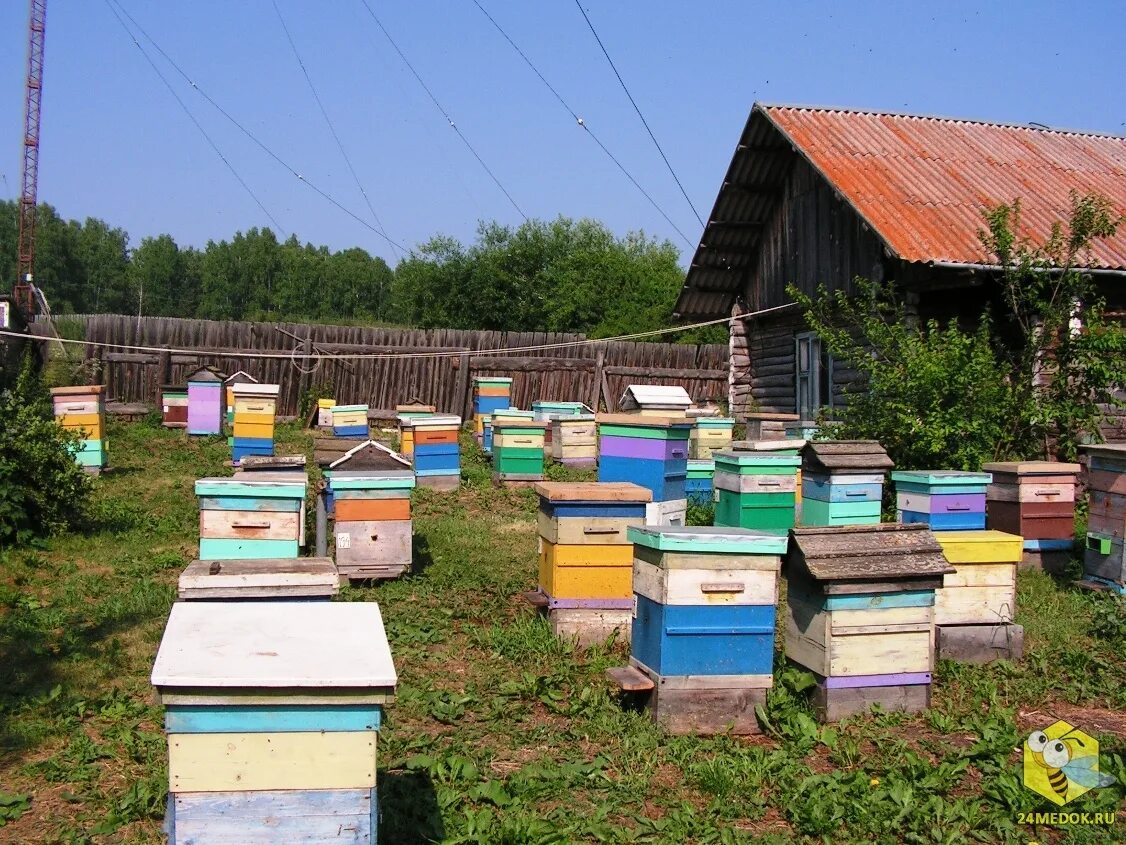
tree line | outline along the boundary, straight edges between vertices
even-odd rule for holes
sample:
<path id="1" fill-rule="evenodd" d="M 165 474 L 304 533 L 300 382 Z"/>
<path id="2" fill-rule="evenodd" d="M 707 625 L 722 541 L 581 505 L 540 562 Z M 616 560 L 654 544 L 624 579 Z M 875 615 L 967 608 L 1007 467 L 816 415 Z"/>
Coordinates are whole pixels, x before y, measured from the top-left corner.
<path id="1" fill-rule="evenodd" d="M 336 251 L 291 237 L 281 242 L 269 228 L 253 228 L 199 248 L 178 245 L 170 234 L 146 237 L 133 247 L 127 232 L 96 218 L 65 220 L 48 204 L 39 207 L 35 280 L 55 313 L 119 313 L 224 320 L 273 320 L 374 323 L 430 328 L 579 332 L 598 338 L 668 327 L 683 277 L 676 246 L 635 232 L 620 238 L 596 220 L 531 220 L 517 227 L 482 221 L 472 245 L 438 234 L 392 266 L 358 247 Z M 18 207 L 14 200 L 0 203 L 0 284 L 5 290 L 15 281 Z M 727 335 L 722 328 L 678 338 L 690 342 L 720 341 Z"/>

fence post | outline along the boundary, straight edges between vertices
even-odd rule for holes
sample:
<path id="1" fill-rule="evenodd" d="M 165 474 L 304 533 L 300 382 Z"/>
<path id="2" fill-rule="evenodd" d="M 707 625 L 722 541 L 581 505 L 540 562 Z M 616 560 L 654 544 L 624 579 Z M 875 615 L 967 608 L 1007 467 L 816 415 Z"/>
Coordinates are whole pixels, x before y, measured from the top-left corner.
<path id="1" fill-rule="evenodd" d="M 299 373 L 298 386 L 296 401 L 295 414 L 300 418 L 300 405 L 308 389 L 310 364 L 309 357 L 312 345 L 311 338 L 311 329 L 302 342 L 302 353 L 301 368 Z"/>
<path id="2" fill-rule="evenodd" d="M 468 416 L 467 411 L 470 400 L 470 373 L 470 352 L 465 352 L 458 358 L 459 368 L 457 382 L 455 388 L 455 399 L 457 403 L 455 413 L 464 419 Z"/>
<path id="3" fill-rule="evenodd" d="M 159 354 L 155 376 L 154 395 L 153 405 L 159 409 L 162 408 L 162 385 L 167 384 L 171 382 L 171 351 L 169 346 L 165 344 Z"/>
<path id="4" fill-rule="evenodd" d="M 599 408 L 599 398 L 604 378 L 604 374 L 603 370 L 605 361 L 604 349 L 600 348 L 597 353 L 591 395 L 590 408 L 597 413 Z M 607 411 L 611 410 L 607 407 Z"/>

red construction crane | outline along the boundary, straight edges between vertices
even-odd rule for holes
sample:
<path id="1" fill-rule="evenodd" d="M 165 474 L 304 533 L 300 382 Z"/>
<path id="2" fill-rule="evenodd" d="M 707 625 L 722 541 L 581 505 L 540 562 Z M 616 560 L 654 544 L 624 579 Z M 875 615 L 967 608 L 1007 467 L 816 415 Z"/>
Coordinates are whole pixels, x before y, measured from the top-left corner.
<path id="1" fill-rule="evenodd" d="M 33 275 L 37 213 L 37 193 L 40 125 L 46 16 L 46 0 L 30 0 L 28 66 L 26 81 L 25 122 L 22 183 L 19 210 L 17 279 L 14 289 L 14 302 L 29 322 L 35 314 Z"/>

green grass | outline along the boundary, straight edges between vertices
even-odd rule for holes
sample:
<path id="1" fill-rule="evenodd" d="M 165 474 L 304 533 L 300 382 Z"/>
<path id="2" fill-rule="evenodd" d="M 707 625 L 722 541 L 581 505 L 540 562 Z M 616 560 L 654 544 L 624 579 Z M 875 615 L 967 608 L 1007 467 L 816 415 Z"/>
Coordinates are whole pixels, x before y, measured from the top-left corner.
<path id="1" fill-rule="evenodd" d="M 1089 728 L 1103 724 L 1103 768 L 1126 780 L 1122 711 L 1126 710 L 1126 618 L 1121 601 L 1074 590 L 1066 579 L 1021 573 L 1017 617 L 1026 629 L 1027 658 L 1021 665 L 939 665 L 932 709 L 923 715 L 875 714 L 828 726 L 816 724 L 805 702 L 808 675 L 781 665 L 762 715 L 769 733 L 755 738 L 664 736 L 643 713 L 624 708 L 603 678 L 604 669 L 624 664 L 629 650 L 619 642 L 583 651 L 553 637 L 547 625 L 515 596 L 536 583 L 535 496 L 528 490 L 498 490 L 478 449 L 465 449 L 465 483 L 457 494 L 415 492 L 416 574 L 377 586 L 344 589 L 341 600 L 380 602 L 400 677 L 399 693 L 379 742 L 383 843 L 789 843 L 1122 842 L 1122 828 L 1035 829 L 1017 824 L 1017 812 L 1056 809 L 1020 786 L 1019 746 L 1024 735 L 1059 716 Z M 96 482 L 95 526 L 86 533 L 56 538 L 40 548 L 0 552 L 0 842 L 159 843 L 167 780 L 161 714 L 147 679 L 180 570 L 194 555 L 198 533 L 194 479 L 226 472 L 227 446 L 221 438 L 191 439 L 150 421 L 110 425 L 110 459 L 114 469 Z M 1109 809 L 1124 800 L 1121 786 L 1085 795 L 1066 810 Z M 279 426 L 279 453 L 310 452 L 311 439 L 293 426 Z M 553 477 L 590 478 L 561 467 L 548 470 Z"/>

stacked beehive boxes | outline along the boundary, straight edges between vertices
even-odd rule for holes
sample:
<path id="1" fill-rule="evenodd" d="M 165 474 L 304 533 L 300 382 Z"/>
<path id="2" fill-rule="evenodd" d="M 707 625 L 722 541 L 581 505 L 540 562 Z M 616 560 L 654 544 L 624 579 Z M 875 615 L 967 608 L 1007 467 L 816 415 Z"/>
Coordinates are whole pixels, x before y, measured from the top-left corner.
<path id="1" fill-rule="evenodd" d="M 819 677 L 812 702 L 821 719 L 833 721 L 861 712 L 878 703 L 886 710 L 917 711 L 929 706 L 935 647 L 935 591 L 942 587 L 943 576 L 952 572 L 933 533 L 924 525 L 885 524 L 832 528 L 795 528 L 791 533 L 787 561 L 788 615 L 785 639 L 785 656 Z"/>
<path id="2" fill-rule="evenodd" d="M 168 751 L 169 793 L 165 826 L 170 844 L 227 843 L 270 845 L 278 843 L 378 842 L 377 741 L 384 706 L 393 698 L 397 678 L 378 606 L 372 602 L 177 602 L 172 609 L 150 677 L 163 705 Z"/>
<path id="3" fill-rule="evenodd" d="M 399 453 L 409 458 L 413 456 L 414 442 L 414 433 L 412 424 L 415 419 L 428 417 L 436 414 L 435 406 L 415 404 L 396 406 L 396 417 L 398 426 L 399 442 Z"/>
<path id="4" fill-rule="evenodd" d="M 187 431 L 189 435 L 217 435 L 222 433 L 223 411 L 223 376 L 212 368 L 204 367 L 189 375 L 187 379 L 188 410 Z"/>
<path id="5" fill-rule="evenodd" d="M 55 388 L 51 389 L 53 412 L 57 423 L 65 429 L 79 434 L 82 439 L 75 452 L 75 460 L 88 473 L 98 475 L 108 464 L 107 444 L 105 438 L 105 420 L 104 385 L 90 385 Z"/>
<path id="6" fill-rule="evenodd" d="M 720 451 L 714 453 L 715 525 L 761 530 L 786 531 L 795 526 L 797 474 L 801 460 L 796 449 L 785 448 L 786 441 L 765 441 L 747 446 L 778 446 L 774 448 Z"/>
<path id="7" fill-rule="evenodd" d="M 1070 563 L 1075 533 L 1075 501 L 1080 465 L 1076 463 L 1029 461 L 986 464 L 983 469 L 992 473 L 992 481 L 987 490 L 987 523 L 989 528 L 1021 536 L 1024 541 L 1024 560 L 1026 564 L 1053 570 L 1062 570 Z"/>
<path id="8" fill-rule="evenodd" d="M 922 523 L 929 525 L 935 531 L 983 530 L 986 526 L 986 490 L 993 476 L 986 472 L 937 471 L 898 471 L 890 474 L 896 490 L 897 506 L 897 521 L 904 524 Z"/>
<path id="9" fill-rule="evenodd" d="M 368 405 L 336 405 L 331 408 L 333 435 L 337 437 L 354 438 L 360 437 L 365 439 L 368 435 Z"/>
<path id="10" fill-rule="evenodd" d="M 1090 502 L 1084 564 L 1084 582 L 1122 595 L 1126 594 L 1126 555 L 1124 551 L 1124 536 L 1126 532 L 1126 444 L 1088 446 Z"/>
<path id="11" fill-rule="evenodd" d="M 692 400 L 684 388 L 677 386 L 649 385 L 629 385 L 618 403 L 619 410 L 624 413 L 663 418 L 672 418 L 685 419 Z"/>
<path id="12" fill-rule="evenodd" d="M 810 441 L 802 448 L 802 482 L 801 525 L 806 526 L 833 526 L 879 524 L 881 516 L 881 506 L 885 474 L 894 464 L 877 441 Z"/>
<path id="13" fill-rule="evenodd" d="M 483 436 L 485 419 L 496 411 L 511 407 L 512 378 L 502 377 L 474 377 L 473 402 L 475 435 L 480 443 Z"/>
<path id="14" fill-rule="evenodd" d="M 494 480 L 504 483 L 525 483 L 543 480 L 545 449 L 545 431 L 547 423 L 529 419 L 513 418 L 503 418 L 498 414 L 492 414 L 492 449 L 494 468 Z"/>
<path id="15" fill-rule="evenodd" d="M 766 690 L 772 685 L 778 577 L 787 542 L 786 536 L 727 528 L 661 527 L 630 528 L 627 535 L 634 545 L 633 588 L 635 602 L 631 638 L 631 666 L 646 676 L 654 688 L 648 704 L 654 719 L 672 733 L 759 733 L 754 707 L 765 702 Z"/>
<path id="16" fill-rule="evenodd" d="M 233 430 L 233 462 L 237 465 L 245 455 L 274 455 L 274 429 L 279 385 L 246 382 L 236 384 L 231 387 L 234 403 Z"/>
<path id="17" fill-rule="evenodd" d="M 419 486 L 446 491 L 456 489 L 460 483 L 460 450 L 459 437 L 461 418 L 453 415 L 432 415 L 423 417 L 417 417 L 407 421 L 400 420 L 401 430 L 411 430 L 413 463 Z"/>
<path id="18" fill-rule="evenodd" d="M 653 495 L 653 501 L 647 509 L 649 525 L 684 525 L 687 506 L 685 485 L 692 422 L 683 417 L 652 416 L 637 414 L 598 414 L 599 452 L 598 481 L 603 482 L 633 482 L 649 489 Z"/>
<path id="19" fill-rule="evenodd" d="M 162 410 L 162 426 L 170 428 L 186 428 L 188 423 L 188 396 L 186 386 L 163 385 L 161 390 Z"/>
<path id="20" fill-rule="evenodd" d="M 745 415 L 745 421 L 746 439 L 750 441 L 783 439 L 786 435 L 786 423 L 797 421 L 799 416 L 792 414 L 760 413 L 750 412 Z"/>
<path id="21" fill-rule="evenodd" d="M 578 467 L 591 467 L 597 465 L 597 438 L 595 418 L 594 414 L 577 414 L 564 417 L 555 417 L 551 423 L 551 453 L 554 460 L 564 465 Z"/>
<path id="22" fill-rule="evenodd" d="M 332 428 L 332 415 L 331 410 L 336 404 L 335 400 L 330 398 L 322 398 L 317 400 L 318 413 L 317 416 L 317 428 L 328 430 Z"/>
<path id="23" fill-rule="evenodd" d="M 410 494 L 416 483 L 414 474 L 408 471 L 332 470 L 328 482 L 333 501 L 335 546 L 335 560 L 341 577 L 357 580 L 398 577 L 409 571 L 412 562 L 413 537 Z"/>
<path id="24" fill-rule="evenodd" d="M 715 460 L 689 460 L 687 465 L 685 487 L 686 498 L 689 504 L 693 504 L 701 506 L 711 506 L 714 502 L 714 477 L 716 470 Z"/>
<path id="25" fill-rule="evenodd" d="M 517 420 L 534 420 L 534 412 L 511 408 L 503 408 L 484 416 L 481 422 L 482 437 L 481 441 L 482 449 L 489 455 L 493 455 L 493 421 L 497 418 L 508 421 Z"/>
<path id="26" fill-rule="evenodd" d="M 257 384 L 259 381 L 244 371 L 240 370 L 225 379 L 224 384 L 225 420 L 228 428 L 234 425 L 235 403 L 234 386 L 242 384 Z"/>
<path id="27" fill-rule="evenodd" d="M 700 417 L 695 419 L 695 424 L 690 437 L 690 459 L 699 460 L 707 460 L 711 458 L 714 451 L 730 449 L 733 439 L 734 419 L 718 417 Z"/>
<path id="28" fill-rule="evenodd" d="M 645 504 L 652 500 L 650 491 L 630 483 L 566 483 L 542 482 L 533 488 L 539 497 L 538 521 L 540 550 L 539 569 L 539 592 L 554 632 L 565 639 L 575 638 L 584 645 L 605 639 L 616 629 L 628 637 L 630 616 L 633 548 L 626 532 L 630 527 L 645 525 Z"/>
<path id="29" fill-rule="evenodd" d="M 537 400 L 532 403 L 533 418 L 549 424 L 545 431 L 545 444 L 549 448 L 553 441 L 553 428 L 552 423 L 557 419 L 572 417 L 582 414 L 591 414 L 591 409 L 583 403 L 579 402 L 559 401 Z"/>
<path id="30" fill-rule="evenodd" d="M 208 561 L 291 558 L 297 557 L 303 533 L 303 510 L 307 484 L 304 475 L 288 474 L 284 477 L 268 473 L 256 473 L 227 478 L 205 478 L 195 481 L 195 491 L 200 505 L 200 544 L 199 559 Z"/>
<path id="31" fill-rule="evenodd" d="M 937 653 L 939 657 L 968 662 L 982 663 L 997 659 L 1019 660 L 1023 653 L 1023 628 L 1015 623 L 1017 567 L 1022 555 L 1022 538 L 1018 535 L 992 530 L 964 530 L 960 531 L 936 531 L 934 535 L 954 571 L 944 576 L 942 589 L 937 592 L 935 612 Z"/>

